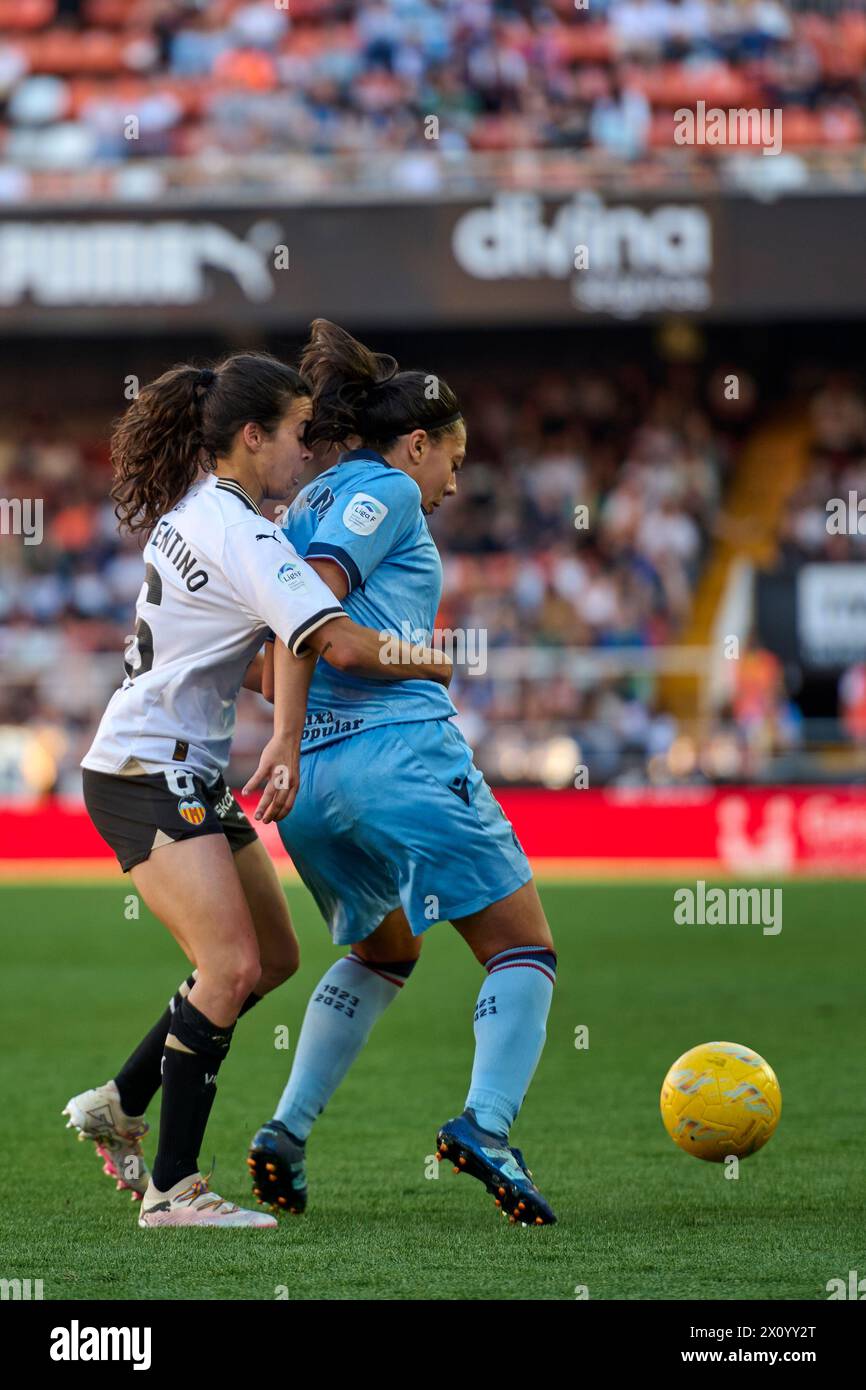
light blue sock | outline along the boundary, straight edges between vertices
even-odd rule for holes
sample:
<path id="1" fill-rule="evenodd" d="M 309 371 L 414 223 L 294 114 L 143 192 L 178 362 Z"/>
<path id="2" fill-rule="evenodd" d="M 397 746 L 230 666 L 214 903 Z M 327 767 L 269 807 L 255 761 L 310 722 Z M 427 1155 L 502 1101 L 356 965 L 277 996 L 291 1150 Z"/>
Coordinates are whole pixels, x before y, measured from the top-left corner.
<path id="1" fill-rule="evenodd" d="M 414 961 L 372 965 L 351 953 L 336 962 L 327 972 L 313 992 L 306 1011 L 289 1079 L 274 1116 L 298 1139 L 306 1140 L 314 1123 L 364 1045 L 375 1022 L 398 994 L 414 966 Z"/>
<path id="2" fill-rule="evenodd" d="M 470 1086 L 465 1108 L 473 1111 L 481 1128 L 506 1139 L 522 1103 L 542 1052 L 556 972 L 556 957 L 553 952 L 537 947 L 518 947 L 499 952 L 485 963 L 487 978 L 481 988 L 474 1015 L 476 1049 Z"/>

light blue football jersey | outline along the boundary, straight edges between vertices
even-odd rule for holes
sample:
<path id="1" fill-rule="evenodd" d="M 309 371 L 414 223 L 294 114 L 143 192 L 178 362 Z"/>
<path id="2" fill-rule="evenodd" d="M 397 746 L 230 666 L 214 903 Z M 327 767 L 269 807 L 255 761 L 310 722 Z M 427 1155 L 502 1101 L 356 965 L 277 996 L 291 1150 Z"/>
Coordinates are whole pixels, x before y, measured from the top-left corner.
<path id="1" fill-rule="evenodd" d="M 421 491 L 411 477 L 371 450 L 359 449 L 342 454 L 339 462 L 301 491 L 288 512 L 284 532 L 301 557 L 334 559 L 343 569 L 350 585 L 343 606 L 354 622 L 414 643 L 431 642 L 442 589 L 442 564 L 421 508 Z M 319 660 L 311 684 L 301 752 L 307 752 L 362 731 L 383 725 L 449 718 L 457 713 L 445 688 L 428 680 L 383 681 L 342 673 Z"/>

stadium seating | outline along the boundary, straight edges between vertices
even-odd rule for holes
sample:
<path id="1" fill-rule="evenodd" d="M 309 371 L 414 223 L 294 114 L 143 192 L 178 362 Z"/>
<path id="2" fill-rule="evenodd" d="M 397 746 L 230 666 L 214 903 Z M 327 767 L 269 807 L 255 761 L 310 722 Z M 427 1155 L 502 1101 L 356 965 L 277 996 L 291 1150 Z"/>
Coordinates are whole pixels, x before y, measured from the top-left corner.
<path id="1" fill-rule="evenodd" d="M 56 148 L 56 165 L 88 190 L 110 196 L 117 164 L 158 155 L 168 181 L 184 182 L 194 150 L 219 141 L 219 109 L 230 99 L 237 178 L 243 179 L 243 154 L 275 157 L 290 150 L 324 161 L 365 151 L 463 149 L 467 156 L 526 149 L 602 157 L 601 168 L 625 178 L 640 159 L 643 182 L 671 145 L 673 112 L 696 104 L 782 108 L 786 145 L 800 157 L 856 146 L 864 131 L 866 20 L 862 0 L 801 0 L 795 4 L 697 0 L 683 6 L 670 0 L 596 0 L 584 10 L 564 2 L 528 10 L 510 0 L 491 0 L 467 7 L 452 0 L 387 0 L 369 7 L 344 0 L 295 0 L 285 8 L 265 0 L 226 0 L 204 7 L 173 0 L 0 0 L 0 142 L 18 164 L 30 165 L 30 196 L 56 194 L 50 152 Z M 134 109 L 147 98 L 170 98 L 159 141 L 102 140 L 107 111 Z M 258 100 L 273 92 L 292 100 L 293 121 L 261 121 Z M 725 148 L 705 146 L 689 155 L 711 172 L 723 166 Z M 52 143 L 52 128 L 68 120 L 81 125 L 85 139 Z M 441 146 L 432 149 L 423 129 L 426 114 L 436 113 L 444 128 Z M 21 135 L 36 128 L 44 137 L 38 158 Z M 647 102 L 647 119 L 634 125 L 633 103 Z M 108 176 L 95 186 L 92 171 L 102 163 Z M 347 168 L 335 163 L 331 177 L 344 181 Z M 353 165 L 353 178 L 364 181 L 363 160 Z"/>
<path id="2" fill-rule="evenodd" d="M 707 377 L 677 373 L 652 382 L 639 364 L 625 361 L 612 371 L 539 373 L 519 386 L 502 384 L 499 365 L 454 380 L 472 427 L 471 461 L 460 481 L 458 497 L 439 512 L 432 527 L 444 558 L 445 582 L 438 629 L 485 634 L 487 670 L 459 675 L 455 695 L 481 759 L 494 775 L 534 780 L 525 758 L 515 758 L 512 737 L 518 725 L 543 744 L 557 735 L 597 737 L 602 704 L 612 739 L 607 767 L 612 776 L 631 741 L 640 761 L 672 732 L 654 703 L 652 678 L 634 675 L 634 662 L 679 640 L 712 537 L 713 519 L 738 445 L 724 418 L 707 407 Z M 142 579 L 138 544 L 117 538 L 110 502 L 107 448 L 92 421 L 65 419 L 62 441 L 35 418 L 0 436 L 0 481 L 4 495 L 44 498 L 47 540 L 31 548 L 0 539 L 0 662 L 6 672 L 4 722 L 61 723 L 67 750 L 63 775 L 74 779 L 75 762 L 120 671 L 120 655 Z M 254 752 L 268 714 L 253 697 L 245 700 L 235 748 L 240 764 Z M 574 519 L 576 504 L 588 506 L 593 525 L 583 533 Z M 570 650 L 583 652 L 580 681 L 569 673 Z M 54 680 L 58 669 L 67 673 L 62 713 Z M 598 652 L 599 670 L 590 670 L 585 657 L 588 650 Z"/>

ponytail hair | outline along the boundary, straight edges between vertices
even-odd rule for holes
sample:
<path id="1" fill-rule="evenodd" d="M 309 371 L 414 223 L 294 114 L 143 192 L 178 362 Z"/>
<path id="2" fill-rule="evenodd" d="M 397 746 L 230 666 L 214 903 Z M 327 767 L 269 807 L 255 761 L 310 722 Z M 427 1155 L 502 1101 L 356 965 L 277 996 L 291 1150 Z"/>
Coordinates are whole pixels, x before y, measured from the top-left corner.
<path id="1" fill-rule="evenodd" d="M 308 445 L 341 443 L 355 435 L 381 452 L 393 445 L 399 437 L 416 429 L 424 429 L 437 442 L 462 418 L 456 394 L 441 378 L 419 371 L 400 371 L 398 362 L 390 355 L 373 352 L 336 324 L 321 318 L 313 320 L 299 366 L 302 377 L 311 384 L 313 399 L 313 416 L 305 434 Z"/>
<path id="2" fill-rule="evenodd" d="M 121 530 L 150 532 L 160 516 L 177 504 L 202 471 L 213 471 L 217 458 L 229 453 L 238 430 L 253 421 L 269 434 L 275 430 L 296 396 L 310 396 L 310 390 L 297 371 L 266 353 L 236 353 L 209 369 L 185 364 L 175 366 L 144 387 L 116 425 L 110 442 L 114 481 L 111 493 Z"/>

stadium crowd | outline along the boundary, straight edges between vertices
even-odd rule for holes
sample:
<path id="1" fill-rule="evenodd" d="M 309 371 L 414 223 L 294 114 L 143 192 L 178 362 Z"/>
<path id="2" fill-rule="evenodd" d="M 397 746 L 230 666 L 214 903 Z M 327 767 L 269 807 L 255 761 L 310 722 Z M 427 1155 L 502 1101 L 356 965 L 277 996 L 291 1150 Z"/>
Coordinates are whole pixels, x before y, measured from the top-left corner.
<path id="1" fill-rule="evenodd" d="M 782 526 L 781 547 L 783 562 L 795 566 L 807 560 L 818 560 L 862 563 L 866 557 L 866 515 L 858 514 L 855 500 L 853 520 L 849 515 L 851 493 L 857 499 L 866 499 L 866 398 L 857 383 L 844 374 L 833 375 L 811 401 L 812 461 L 806 478 L 789 500 Z M 836 502 L 838 519 L 828 512 L 828 502 Z"/>
<path id="2" fill-rule="evenodd" d="M 652 660 L 643 672 L 634 655 L 663 652 L 681 633 L 712 532 L 713 519 L 744 421 L 742 412 L 727 420 L 706 375 L 678 366 L 654 383 L 637 364 L 624 363 L 610 371 L 550 372 L 519 384 L 497 370 L 456 382 L 470 426 L 470 457 L 457 494 L 432 522 L 444 562 L 444 593 L 436 628 L 454 648 L 459 668 L 453 691 L 466 729 L 491 777 L 509 780 L 570 780 L 575 742 L 591 753 L 598 778 L 606 780 L 622 771 L 626 754 L 645 772 L 646 759 L 665 752 L 677 732 L 670 718 L 655 711 Z M 62 744 L 60 783 L 69 785 L 105 700 L 121 677 L 121 655 L 142 577 L 138 543 L 118 538 L 111 502 L 107 444 L 84 422 L 60 436 L 36 419 L 0 441 L 0 490 L 5 498 L 42 498 L 44 539 L 30 546 L 14 535 L 0 539 L 0 725 L 51 730 L 50 745 Z M 235 753 L 239 767 L 254 756 L 269 714 L 259 698 L 245 693 Z M 538 767 L 537 749 L 550 759 L 550 768 Z"/>
<path id="3" fill-rule="evenodd" d="M 497 179 L 575 181 L 577 153 L 595 179 L 618 169 L 645 183 L 661 169 L 671 178 L 712 178 L 721 166 L 714 148 L 673 149 L 673 111 L 704 99 L 708 106 L 783 109 L 785 152 L 848 152 L 861 161 L 866 101 L 866 14 L 860 0 L 586 0 L 368 0 L 0 0 L 0 197 L 10 202 L 78 190 L 89 196 L 149 197 L 174 186 L 224 184 L 227 178 L 297 194 L 357 181 L 381 181 L 394 190 L 433 191 L 450 175 L 467 178 L 470 156 L 546 155 L 497 169 Z"/>

